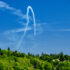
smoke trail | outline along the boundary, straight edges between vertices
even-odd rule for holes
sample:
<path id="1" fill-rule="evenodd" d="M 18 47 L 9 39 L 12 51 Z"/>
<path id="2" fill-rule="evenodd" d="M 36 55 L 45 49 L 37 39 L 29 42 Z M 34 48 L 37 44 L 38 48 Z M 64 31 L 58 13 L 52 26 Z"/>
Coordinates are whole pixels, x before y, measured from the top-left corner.
<path id="1" fill-rule="evenodd" d="M 24 32 L 24 33 L 21 38 L 17 46 L 18 50 L 19 48 L 20 47 L 23 40 L 27 31 L 29 22 L 29 10 L 31 10 L 33 17 L 34 29 L 34 37 L 36 34 L 36 25 L 34 12 L 31 6 L 28 6 L 27 8 L 26 19 L 27 21 L 26 26 Z"/>
<path id="2" fill-rule="evenodd" d="M 34 37 L 36 34 L 36 28 L 35 17 L 33 10 L 31 6 L 28 6 L 27 11 L 27 21 L 26 28 L 24 33 L 26 33 L 27 28 L 29 23 L 29 10 L 30 8 L 33 15 L 34 27 Z"/>

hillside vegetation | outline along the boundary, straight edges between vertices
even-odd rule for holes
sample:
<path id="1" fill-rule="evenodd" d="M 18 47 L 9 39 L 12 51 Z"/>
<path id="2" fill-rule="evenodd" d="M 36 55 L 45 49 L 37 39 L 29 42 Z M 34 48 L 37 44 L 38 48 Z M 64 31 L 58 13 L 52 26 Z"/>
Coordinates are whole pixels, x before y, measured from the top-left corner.
<path id="1" fill-rule="evenodd" d="M 50 54 L 50 55 L 42 53 L 40 57 L 37 53 L 37 55 L 34 55 L 29 53 L 26 55 L 25 53 L 21 53 L 16 51 L 10 51 L 10 48 L 7 49 L 9 50 L 1 50 L 0 48 L 0 70 L 70 70 L 70 56 L 66 55 L 65 56 L 62 52 L 58 54 Z"/>

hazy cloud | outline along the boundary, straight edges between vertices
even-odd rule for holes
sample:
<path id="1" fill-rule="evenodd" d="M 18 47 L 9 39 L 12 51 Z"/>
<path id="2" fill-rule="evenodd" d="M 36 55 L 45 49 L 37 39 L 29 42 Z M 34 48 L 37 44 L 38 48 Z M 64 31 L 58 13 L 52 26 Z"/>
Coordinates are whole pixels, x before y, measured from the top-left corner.
<path id="1" fill-rule="evenodd" d="M 22 13 L 23 12 L 19 9 L 17 9 L 8 5 L 8 4 L 2 1 L 0 1 L 0 8 L 3 8 L 11 11 L 12 13 L 13 14 L 17 16 L 21 19 L 26 19 L 26 15 Z"/>
<path id="2" fill-rule="evenodd" d="M 19 28 L 21 29 L 9 30 L 4 32 L 4 34 L 14 33 L 23 32 L 25 31 L 25 28 Z M 31 27 L 28 27 L 27 30 L 28 31 L 32 29 Z"/>

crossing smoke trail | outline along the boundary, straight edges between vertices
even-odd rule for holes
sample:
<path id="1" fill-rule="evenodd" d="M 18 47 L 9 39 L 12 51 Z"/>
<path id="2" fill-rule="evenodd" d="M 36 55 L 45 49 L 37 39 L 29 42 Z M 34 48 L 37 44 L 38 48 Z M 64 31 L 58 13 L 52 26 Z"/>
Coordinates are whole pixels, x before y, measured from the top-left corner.
<path id="1" fill-rule="evenodd" d="M 26 26 L 25 29 L 24 28 L 23 29 L 18 29 L 18 30 L 12 30 L 12 32 L 22 32 L 23 30 L 24 34 L 21 36 L 20 40 L 18 41 L 18 37 L 16 37 L 17 35 L 14 36 L 14 37 L 11 37 L 12 35 L 11 32 L 9 31 L 10 33 L 7 33 L 11 35 L 10 37 L 8 37 L 9 35 L 7 36 L 7 38 L 4 38 L 4 39 L 10 38 L 9 42 L 8 41 L 6 42 L 7 44 L 2 44 L 4 46 L 5 45 L 7 46 L 7 45 L 11 45 L 12 47 L 15 46 L 16 43 L 13 43 L 18 41 L 17 45 L 16 45 L 16 49 L 19 49 L 21 45 L 23 43 L 23 40 L 26 34 L 26 33 L 28 30 L 31 30 L 31 29 L 28 29 L 28 24 L 29 24 L 30 16 L 29 16 L 29 10 L 32 12 L 33 16 L 32 16 L 33 17 L 33 24 L 34 24 L 34 37 L 36 35 L 36 31 L 38 30 L 36 29 L 37 26 L 35 21 L 35 15 L 34 12 L 31 6 L 29 6 L 27 7 L 27 11 L 25 15 L 22 12 L 20 9 L 17 9 L 8 5 L 7 3 L 5 3 L 6 2 L 0 1 L 0 11 L 1 9 L 4 9 L 4 12 L 6 10 L 12 13 L 12 14 L 20 18 L 21 19 L 23 20 L 24 19 L 28 20 L 26 21 Z M 5 36 L 6 37 L 5 35 L 7 34 L 4 34 L 3 38 Z M 14 39 L 14 41 L 11 40 Z M 12 45 L 14 45 L 12 46 Z M 19 22 L 18 22 L 19 23 Z M 38 23 L 37 24 L 38 24 Z M 4 41 L 5 42 L 5 41 Z"/>
<path id="2" fill-rule="evenodd" d="M 35 16 L 34 12 L 31 6 L 28 6 L 27 8 L 26 19 L 27 21 L 26 26 L 24 32 L 24 33 L 21 38 L 19 42 L 18 41 L 17 49 L 18 47 L 18 50 L 21 45 L 26 33 L 28 28 L 29 20 L 29 10 L 31 10 L 33 17 L 34 29 L 34 37 L 36 34 L 36 27 Z"/>
<path id="3" fill-rule="evenodd" d="M 33 10 L 31 6 L 29 6 L 27 7 L 27 11 L 26 15 L 23 15 L 21 11 L 20 9 L 20 11 L 14 8 L 9 6 L 9 5 L 2 1 L 0 1 L 0 8 L 3 8 L 8 10 L 13 11 L 13 14 L 18 16 L 27 20 L 25 30 L 24 28 L 24 33 L 20 39 L 18 43 L 17 48 L 19 48 L 20 47 L 25 36 L 27 31 L 28 31 L 28 26 L 30 18 L 29 14 L 29 10 L 31 10 L 33 17 L 34 29 L 34 37 L 36 34 L 36 28 L 35 15 Z"/>

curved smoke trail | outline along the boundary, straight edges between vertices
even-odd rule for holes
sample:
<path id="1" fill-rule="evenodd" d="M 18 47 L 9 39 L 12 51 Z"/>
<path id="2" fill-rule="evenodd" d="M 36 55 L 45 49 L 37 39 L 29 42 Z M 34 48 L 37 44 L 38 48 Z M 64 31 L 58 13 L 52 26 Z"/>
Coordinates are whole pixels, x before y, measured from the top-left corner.
<path id="1" fill-rule="evenodd" d="M 36 25 L 34 12 L 31 6 L 28 6 L 27 9 L 26 18 L 27 16 L 26 20 L 27 20 L 26 26 L 24 32 L 24 33 L 21 38 L 17 46 L 18 50 L 19 48 L 20 47 L 23 40 L 27 31 L 28 26 L 29 22 L 29 10 L 31 10 L 33 17 L 34 29 L 34 37 L 36 34 Z"/>

